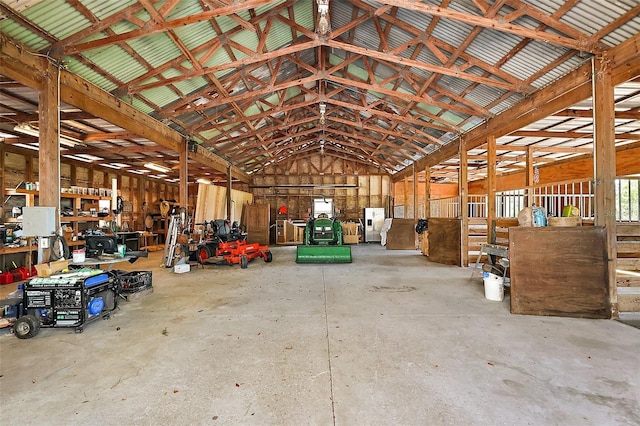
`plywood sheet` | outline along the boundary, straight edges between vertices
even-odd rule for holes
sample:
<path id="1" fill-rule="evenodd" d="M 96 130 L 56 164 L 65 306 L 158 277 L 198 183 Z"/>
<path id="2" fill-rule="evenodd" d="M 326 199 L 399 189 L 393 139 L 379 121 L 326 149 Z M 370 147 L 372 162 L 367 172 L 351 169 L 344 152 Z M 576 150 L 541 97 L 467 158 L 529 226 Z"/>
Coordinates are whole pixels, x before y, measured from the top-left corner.
<path id="1" fill-rule="evenodd" d="M 610 318 L 609 302 L 606 241 L 606 230 L 602 227 L 586 227 L 564 228 L 516 227 L 509 230 L 509 249 L 511 284 L 511 312 L 515 314 L 547 315 L 588 318 Z"/>
<path id="2" fill-rule="evenodd" d="M 408 250 L 417 248 L 417 233 L 415 232 L 415 228 L 417 221 L 416 219 L 396 219 L 394 218 L 390 229 L 387 234 L 386 243 L 386 250 Z"/>
<path id="3" fill-rule="evenodd" d="M 218 219 L 223 219 L 227 217 L 226 200 L 226 188 L 221 186 L 205 184 L 199 184 L 196 204 L 195 219 L 195 224 Z M 232 189 L 231 194 L 232 204 L 231 202 L 232 209 L 230 217 L 232 221 L 241 221 L 244 205 L 249 204 L 253 202 L 253 195 L 246 192 Z"/>
<path id="4" fill-rule="evenodd" d="M 461 266 L 461 219 L 437 218 L 430 218 L 428 221 L 428 246 L 429 260 L 433 262 L 451 265 Z"/>

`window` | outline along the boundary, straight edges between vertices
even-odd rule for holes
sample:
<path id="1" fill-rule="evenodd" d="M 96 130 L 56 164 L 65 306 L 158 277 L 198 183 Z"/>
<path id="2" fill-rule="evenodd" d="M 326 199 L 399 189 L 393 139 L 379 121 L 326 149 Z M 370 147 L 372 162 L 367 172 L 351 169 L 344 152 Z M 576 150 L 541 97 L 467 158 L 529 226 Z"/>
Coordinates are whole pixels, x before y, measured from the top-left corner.
<path id="1" fill-rule="evenodd" d="M 635 221 L 640 221 L 640 178 L 631 178 L 627 179 L 616 179 L 614 185 L 615 185 L 616 203 L 616 221 L 628 222 Z"/>
<path id="2" fill-rule="evenodd" d="M 316 218 L 321 214 L 325 214 L 329 217 L 334 217 L 333 210 L 334 212 L 333 205 L 333 199 L 321 198 L 319 199 L 314 199 L 313 208 L 313 217 Z"/>

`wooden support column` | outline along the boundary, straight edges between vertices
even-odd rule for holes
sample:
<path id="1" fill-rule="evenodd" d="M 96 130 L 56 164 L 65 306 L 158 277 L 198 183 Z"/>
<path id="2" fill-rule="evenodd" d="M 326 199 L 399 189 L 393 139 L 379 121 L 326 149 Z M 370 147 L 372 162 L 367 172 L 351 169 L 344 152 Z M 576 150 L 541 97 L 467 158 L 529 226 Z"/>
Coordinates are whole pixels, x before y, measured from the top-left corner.
<path id="1" fill-rule="evenodd" d="M 58 108 L 60 99 L 59 92 L 58 68 L 45 60 L 46 67 L 39 92 L 39 180 L 40 184 L 39 199 L 39 206 L 56 207 L 55 221 L 57 231 L 60 226 L 60 172 L 59 123 Z"/>
<path id="2" fill-rule="evenodd" d="M 418 179 L 417 170 L 414 162 L 413 171 L 413 183 L 412 187 L 413 203 L 413 207 L 412 218 L 416 220 L 418 216 L 417 211 L 417 183 Z"/>
<path id="3" fill-rule="evenodd" d="M 227 174 L 227 194 L 226 198 L 227 216 L 227 220 L 231 220 L 232 198 L 231 194 L 232 188 L 232 169 L 230 164 L 228 165 Z"/>
<path id="4" fill-rule="evenodd" d="M 430 215 L 430 198 L 431 178 L 430 167 L 425 167 L 425 218 L 429 219 Z"/>
<path id="5" fill-rule="evenodd" d="M 491 244 L 491 231 L 493 222 L 496 218 L 496 142 L 496 137 L 492 135 L 487 137 L 487 231 L 487 242 Z"/>
<path id="6" fill-rule="evenodd" d="M 468 192 L 468 168 L 467 151 L 461 146 L 459 157 L 460 166 L 459 169 L 459 204 L 461 219 L 461 265 L 464 267 L 468 266 L 469 258 L 469 225 Z"/>
<path id="7" fill-rule="evenodd" d="M 403 217 L 407 219 L 408 213 L 408 194 L 409 188 L 408 181 L 408 177 L 405 177 L 403 183 L 403 199 L 404 213 Z"/>
<path id="8" fill-rule="evenodd" d="M 188 145 L 185 139 L 180 155 L 179 187 L 179 194 L 180 206 L 186 210 L 184 211 L 188 211 Z"/>
<path id="9" fill-rule="evenodd" d="M 612 82 L 611 70 L 606 56 L 599 56 L 592 59 L 593 69 L 593 103 L 594 125 L 594 165 L 595 225 L 605 227 L 607 232 L 608 274 L 609 301 L 613 318 L 618 317 L 618 310 L 616 276 L 616 259 L 617 255 L 616 246 L 617 237 L 616 232 L 616 217 L 614 181 L 616 176 L 614 89 Z"/>
<path id="10" fill-rule="evenodd" d="M 527 146 L 526 155 L 526 172 L 525 183 L 527 190 L 527 195 L 525 199 L 525 206 L 532 206 L 534 202 L 534 176 L 533 153 L 533 149 L 531 146 Z"/>

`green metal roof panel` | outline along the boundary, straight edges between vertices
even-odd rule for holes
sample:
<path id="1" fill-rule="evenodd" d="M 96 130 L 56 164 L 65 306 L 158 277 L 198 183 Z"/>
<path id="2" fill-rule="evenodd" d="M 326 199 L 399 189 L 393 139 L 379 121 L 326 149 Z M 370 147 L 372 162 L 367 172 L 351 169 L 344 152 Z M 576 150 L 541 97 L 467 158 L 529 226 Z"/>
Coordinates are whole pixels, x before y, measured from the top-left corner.
<path id="1" fill-rule="evenodd" d="M 268 34 L 266 45 L 269 51 L 273 51 L 283 47 L 292 44 L 291 28 L 280 20 L 274 20 L 271 29 Z"/>
<path id="2" fill-rule="evenodd" d="M 249 30 L 243 30 L 234 35 L 231 39 L 238 44 L 247 48 L 255 52 L 258 46 L 259 40 L 257 33 Z M 241 52 L 233 48 L 234 52 L 239 60 L 248 56 L 243 52 Z"/>
<path id="3" fill-rule="evenodd" d="M 179 57 L 182 56 L 182 52 L 170 38 L 166 34 L 158 33 L 127 41 L 128 43 L 136 52 L 138 54 L 153 67 L 158 67 Z"/>
<path id="4" fill-rule="evenodd" d="M 169 21 L 190 16 L 196 14 L 201 14 L 204 10 L 198 0 L 181 0 L 169 13 L 165 18 L 165 20 Z M 162 3 L 157 7 L 161 7 L 163 2 L 159 2 Z"/>
<path id="5" fill-rule="evenodd" d="M 152 114 L 155 110 L 139 100 L 139 99 L 135 98 L 134 97 L 132 102 L 131 103 L 131 98 L 123 97 L 124 98 L 120 98 L 127 103 L 131 104 L 133 107 L 147 114 Z"/>
<path id="6" fill-rule="evenodd" d="M 44 49 L 50 45 L 49 41 L 32 32 L 32 31 L 11 20 L 7 19 L 0 21 L 0 32 L 10 37 L 14 40 L 26 46 L 35 51 L 39 51 Z"/>
<path id="7" fill-rule="evenodd" d="M 295 20 L 296 23 L 301 26 L 312 30 L 315 28 L 314 13 L 308 13 L 316 7 L 315 0 L 303 0 L 295 3 L 293 7 Z"/>
<path id="8" fill-rule="evenodd" d="M 138 2 L 136 0 L 111 0 L 107 1 L 103 0 L 82 0 L 83 5 L 95 15 L 99 20 L 103 20 L 120 11 Z"/>
<path id="9" fill-rule="evenodd" d="M 207 21 L 203 21 L 175 29 L 174 32 L 186 47 L 191 50 L 210 42 L 219 36 L 213 29 L 211 23 Z"/>
<path id="10" fill-rule="evenodd" d="M 230 57 L 226 52 L 224 48 L 220 47 L 222 48 L 217 49 L 214 54 L 210 56 L 208 60 L 202 66 L 206 68 L 213 67 L 226 64 L 231 61 Z"/>
<path id="11" fill-rule="evenodd" d="M 267 11 L 272 9 L 281 4 L 285 2 L 285 0 L 281 0 L 277 1 L 274 1 L 264 5 L 255 8 L 255 11 L 257 15 L 259 15 Z M 306 0 L 307 2 L 311 0 Z"/>
<path id="12" fill-rule="evenodd" d="M 100 67 L 120 82 L 128 82 L 147 72 L 147 69 L 132 57 L 128 52 L 118 45 L 111 45 L 103 48 L 90 50 L 83 53 L 83 56 Z"/>
<path id="13" fill-rule="evenodd" d="M 169 68 L 161 73 L 160 75 L 165 78 L 169 79 L 170 78 L 179 77 L 183 76 L 184 72 L 175 68 Z M 155 82 L 160 80 L 157 78 L 147 80 L 143 82 L 146 83 L 150 83 Z"/>
<path id="14" fill-rule="evenodd" d="M 76 74 L 93 84 L 109 92 L 117 88 L 115 84 L 80 61 L 73 57 L 65 58 L 65 62 L 67 66 L 67 70 L 73 74 Z"/>
<path id="15" fill-rule="evenodd" d="M 46 30 L 50 34 L 59 39 L 63 39 L 87 27 L 91 24 L 82 14 L 64 0 L 51 0 L 44 1 L 24 11 L 25 18 L 34 23 L 39 27 Z"/>
<path id="16" fill-rule="evenodd" d="M 175 91 L 170 88 L 166 86 L 162 86 L 151 90 L 142 91 L 141 94 L 142 96 L 154 104 L 163 107 L 174 102 L 178 100 L 179 98 Z"/>
<path id="17" fill-rule="evenodd" d="M 203 77 L 199 77 L 191 79 L 175 83 L 174 85 L 182 94 L 187 95 L 208 85 L 208 81 Z"/>

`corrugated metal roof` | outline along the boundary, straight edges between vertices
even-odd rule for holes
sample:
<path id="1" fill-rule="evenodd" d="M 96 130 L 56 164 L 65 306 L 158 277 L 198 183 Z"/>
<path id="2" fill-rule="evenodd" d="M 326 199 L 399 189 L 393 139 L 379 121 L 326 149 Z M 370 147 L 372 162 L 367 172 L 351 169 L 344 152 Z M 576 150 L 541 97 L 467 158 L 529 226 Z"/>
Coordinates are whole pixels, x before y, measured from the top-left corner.
<path id="1" fill-rule="evenodd" d="M 25 11 L 23 16 L 38 26 L 46 29 L 48 33 L 59 39 L 63 39 L 90 25 L 90 22 L 80 13 L 73 7 L 64 0 L 54 0 L 50 1 L 44 1 Z"/>
<path id="2" fill-rule="evenodd" d="M 390 50 L 410 43 L 409 49 L 396 53 L 400 58 L 412 58 L 425 66 L 412 66 L 399 75 L 393 54 L 386 58 L 377 54 L 367 58 L 367 65 L 372 64 L 377 82 L 387 79 L 384 88 L 396 90 L 396 96 L 390 96 L 379 88 L 343 87 L 335 97 L 343 102 L 353 102 L 354 108 L 331 106 L 332 114 L 356 115 L 370 119 L 368 124 L 403 130 L 402 113 L 407 102 L 404 95 L 424 90 L 439 103 L 435 106 L 424 102 L 404 116 L 410 121 L 413 117 L 426 122 L 425 131 L 447 143 L 457 136 L 427 127 L 430 120 L 424 114 L 441 115 L 435 123 L 446 122 L 467 130 L 481 123 L 485 116 L 480 112 L 472 116 L 458 110 L 488 109 L 493 115 L 507 110 L 523 99 L 524 94 L 496 86 L 504 80 L 513 84 L 535 78 L 529 84 L 537 88 L 545 87 L 589 59 L 590 53 L 576 52 L 551 41 L 530 40 L 522 47 L 523 36 L 492 27 L 483 27 L 445 73 L 433 73 L 429 66 L 441 67 L 476 28 L 473 24 L 444 16 L 436 17 L 410 9 L 421 5 L 407 2 L 406 7 L 378 10 L 384 4 L 369 0 L 365 3 L 331 0 L 331 24 L 334 29 L 350 24 L 354 17 L 353 11 L 361 7 L 368 19 L 338 37 L 338 41 L 380 52 L 384 47 L 370 11 L 383 12 L 377 15 Z M 229 120 L 232 104 L 225 103 L 193 113 L 184 113 L 187 100 L 213 96 L 216 90 L 204 76 L 189 77 L 194 66 L 188 57 L 209 55 L 203 68 L 224 66 L 233 60 L 249 59 L 255 55 L 232 45 L 233 59 L 223 46 L 211 54 L 212 41 L 222 36 L 214 29 L 218 25 L 223 36 L 252 51 L 258 47 L 259 35 L 231 16 L 220 16 L 142 36 L 128 37 L 124 42 L 109 44 L 63 58 L 69 69 L 104 89 L 119 94 L 124 101 L 153 116 L 174 106 L 182 113 L 169 124 L 180 131 L 200 126 L 212 117 L 221 117 L 219 127 L 195 136 L 204 141 L 233 126 Z M 234 96 L 251 90 L 262 89 L 273 81 L 278 84 L 299 75 L 312 75 L 312 71 L 285 57 L 278 58 L 278 49 L 309 39 L 309 35 L 292 28 L 269 14 L 286 0 L 264 3 L 252 14 L 239 8 L 237 16 L 265 30 L 267 18 L 272 20 L 264 50 L 277 57 L 254 66 L 251 62 L 241 68 L 250 73 L 246 81 L 230 78 L 239 70 L 232 67 L 214 73 Z M 23 0 L 21 4 L 5 2 L 56 39 L 65 39 L 92 25 L 94 21 L 73 8 L 74 2 L 62 0 Z M 558 19 L 588 36 L 594 34 L 639 4 L 637 0 L 581 0 Z M 100 21 L 126 9 L 134 12 L 137 20 L 124 18 L 108 28 L 90 35 L 80 42 L 97 40 L 139 30 L 139 21 L 152 26 L 150 15 L 137 0 L 81 0 L 83 6 Z M 387 147 L 375 151 L 376 160 L 390 169 L 401 167 L 400 159 L 436 149 L 399 131 L 393 143 L 399 155 L 392 155 Z M 255 102 L 245 99 L 237 103 L 249 114 L 260 114 L 272 104 L 288 104 L 288 99 L 314 99 L 312 95 L 295 86 L 257 97 Z M 52 43 L 9 19 L 0 19 L 0 32 L 44 54 Z M 314 0 L 300 0 L 277 12 L 289 20 L 291 11 L 297 24 L 311 30 L 315 28 L 314 11 L 318 8 Z M 199 0 L 179 0 L 164 19 L 168 21 L 196 15 L 215 7 Z M 442 7 L 442 0 L 425 0 L 420 2 L 486 19 L 479 6 L 473 0 L 453 0 Z M 602 38 L 604 44 L 615 45 L 640 31 L 640 18 L 636 17 Z M 364 60 L 358 57 L 348 65 L 346 74 L 342 68 L 334 73 L 338 77 L 345 76 L 367 82 L 370 75 Z M 567 0 L 525 0 L 532 10 L 548 15 L 550 21 Z M 564 35 L 557 29 L 544 27 L 534 14 L 524 14 L 509 22 L 518 28 L 535 29 L 542 28 L 550 34 Z M 337 66 L 355 54 L 334 49 L 329 50 L 329 64 Z M 302 61 L 316 68 L 320 49 L 308 49 L 297 54 Z M 537 124 L 569 129 L 579 125 L 581 120 L 556 120 Z M 436 52 L 417 39 L 434 23 L 434 32 L 426 35 L 439 46 Z M 301 117 L 317 114 L 317 108 L 302 105 L 291 114 Z M 146 84 L 164 79 L 173 79 L 170 86 L 142 90 Z M 251 148 L 255 138 L 242 140 L 247 153 L 263 154 L 263 148 Z M 512 12 L 511 2 L 500 3 L 497 20 Z M 269 128 L 268 120 L 261 120 L 258 126 L 265 126 L 265 138 L 279 135 L 279 131 Z M 634 120 L 616 122 L 625 131 L 636 131 Z M 628 106 L 640 103 L 634 96 L 636 88 L 628 87 Z M 340 136 L 331 145 L 343 153 L 352 149 L 340 146 Z M 339 89 L 329 79 L 326 83 L 327 93 Z M 554 62 L 568 53 L 576 53 L 557 66 Z M 493 79 L 496 85 L 480 83 L 479 77 Z M 161 1 L 151 3 L 158 10 L 168 3 Z M 388 113 L 395 113 L 399 122 L 391 123 Z M 553 144 L 563 141 L 526 138 Z M 376 149 L 363 142 L 361 150 Z M 422 87 L 429 78 L 435 78 L 428 87 Z M 179 40 L 178 44 L 169 36 L 172 31 Z M 372 137 L 382 137 L 382 132 L 371 132 Z M 497 64 L 502 64 L 498 73 L 491 69 Z M 464 95 L 465 102 L 457 102 L 457 96 Z M 362 111 L 364 103 L 373 107 Z M 187 56 L 179 44 L 190 51 Z M 452 109 L 441 108 L 450 102 Z M 147 75 L 145 83 L 137 80 Z M 310 83 L 305 90 L 318 85 Z M 239 139 L 246 135 L 236 132 Z M 253 165 L 255 158 L 246 160 Z"/>

